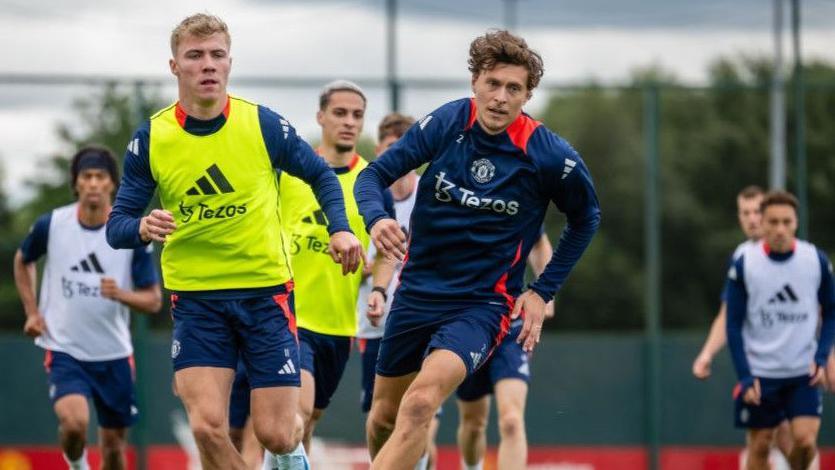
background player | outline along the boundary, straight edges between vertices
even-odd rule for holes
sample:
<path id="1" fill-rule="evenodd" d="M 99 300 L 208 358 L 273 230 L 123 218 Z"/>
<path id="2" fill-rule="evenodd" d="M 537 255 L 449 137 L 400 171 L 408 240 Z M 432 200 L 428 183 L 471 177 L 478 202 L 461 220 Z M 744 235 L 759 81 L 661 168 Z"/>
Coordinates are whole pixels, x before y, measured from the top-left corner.
<path id="1" fill-rule="evenodd" d="M 795 238 L 797 226 L 797 201 L 791 194 L 779 191 L 766 194 L 761 204 L 763 241 L 746 247 L 729 271 L 727 292 L 727 337 L 739 383 L 735 391 L 735 425 L 747 429 L 748 469 L 767 469 L 769 450 L 775 429 L 785 418 L 790 421 L 793 445 L 789 460 L 793 469 L 806 470 L 814 458 L 822 408 L 820 389 L 835 330 L 835 287 L 832 276 L 832 266 L 826 256 L 813 245 Z M 819 308 L 822 313 L 822 322 L 818 336 Z"/>
<path id="2" fill-rule="evenodd" d="M 510 332 L 484 365 L 460 385 L 456 391 L 459 414 L 459 423 L 457 438 L 464 470 L 482 470 L 487 443 L 486 438 L 490 407 L 490 394 L 495 395 L 500 439 L 498 454 L 498 469 L 515 469 L 527 462 L 527 444 L 524 414 L 530 378 L 529 356 L 515 340 L 522 328 L 522 320 L 518 318 L 511 323 Z M 553 249 L 544 231 L 531 251 L 527 260 L 536 276 L 540 276 L 552 255 Z M 545 318 L 552 318 L 554 314 L 554 304 L 552 299 L 546 306 Z"/>
<path id="3" fill-rule="evenodd" d="M 330 240 L 328 251 L 345 273 L 357 270 L 362 248 L 346 222 L 341 188 L 334 174 L 282 117 L 267 108 L 227 94 L 226 87 L 231 67 L 230 38 L 226 24 L 217 17 L 198 13 L 185 19 L 172 31 L 170 70 L 177 78 L 179 101 L 157 113 L 136 132 L 125 159 L 125 175 L 107 226 L 108 243 L 117 248 L 137 247 L 155 241 L 163 243 L 162 266 L 166 288 L 171 290 L 174 325 L 172 348 L 176 389 L 185 406 L 204 469 L 243 469 L 244 463 L 227 435 L 230 392 L 239 356 L 243 359 L 251 389 L 251 413 L 255 434 L 270 454 L 266 458 L 269 469 L 278 465 L 302 468 L 308 463 L 301 442 L 303 424 L 298 412 L 299 360 L 293 308 L 293 286 L 278 215 L 276 169 L 298 176 L 311 185 L 327 217 Z M 141 217 L 156 188 L 163 208 Z"/>
<path id="4" fill-rule="evenodd" d="M 289 253 L 297 286 L 296 290 L 297 322 L 299 332 L 301 381 L 300 407 L 305 424 L 303 442 L 309 453 L 310 439 L 317 423 L 321 418 L 339 384 L 350 353 L 352 339 L 357 329 L 356 307 L 362 275 L 359 271 L 345 276 L 331 261 L 327 251 L 328 244 L 327 219 L 309 186 L 299 179 L 283 172 L 279 176 L 279 200 L 282 220 L 289 238 Z M 322 130 L 322 142 L 317 151 L 323 160 L 336 174 L 345 196 L 346 211 L 351 229 L 358 234 L 363 246 L 368 246 L 369 240 L 353 197 L 353 187 L 359 172 L 368 164 L 354 149 L 363 129 L 366 100 L 364 92 L 355 83 L 339 80 L 327 84 L 321 92 L 316 119 Z M 390 197 L 388 207 L 391 212 Z"/>
<path id="5" fill-rule="evenodd" d="M 522 39 L 504 31 L 494 31 L 472 41 L 469 60 L 474 98 L 450 102 L 424 118 L 361 174 L 354 192 L 376 247 L 388 257 L 406 258 L 380 350 L 372 408 L 368 420 L 368 439 L 374 469 L 412 468 L 424 451 L 429 422 L 444 399 L 485 361 L 507 333 L 510 321 L 524 309 L 526 316 L 518 339 L 529 353 L 539 340 L 546 302 L 550 301 L 590 242 L 601 220 L 597 200 L 587 169 L 577 153 L 566 142 L 520 111 L 543 75 L 541 58 Z M 521 294 L 524 260 L 537 239 L 547 206 L 552 202 L 567 215 L 568 225 L 559 245 L 542 276 Z M 405 237 L 397 221 L 387 216 L 383 206 L 383 190 L 398 178 L 425 163 L 430 163 L 419 183 L 407 253 Z"/>
<path id="6" fill-rule="evenodd" d="M 14 261 L 15 282 L 27 317 L 23 332 L 35 339 L 36 344 L 45 349 L 50 398 L 59 423 L 59 435 L 62 451 L 71 469 L 88 469 L 85 447 L 89 417 L 88 399 L 93 399 L 99 423 L 99 441 L 104 469 L 125 469 L 126 429 L 136 421 L 138 414 L 135 401 L 133 351 L 129 327 L 129 309 L 150 313 L 156 313 L 161 307 L 161 289 L 148 246 L 130 250 L 114 250 L 106 243 L 104 227 L 118 179 L 118 167 L 112 152 L 102 147 L 86 147 L 79 150 L 71 159 L 71 185 L 78 202 L 54 210 L 39 217 L 17 252 Z M 37 260 L 46 254 L 39 304 L 35 300 Z"/>

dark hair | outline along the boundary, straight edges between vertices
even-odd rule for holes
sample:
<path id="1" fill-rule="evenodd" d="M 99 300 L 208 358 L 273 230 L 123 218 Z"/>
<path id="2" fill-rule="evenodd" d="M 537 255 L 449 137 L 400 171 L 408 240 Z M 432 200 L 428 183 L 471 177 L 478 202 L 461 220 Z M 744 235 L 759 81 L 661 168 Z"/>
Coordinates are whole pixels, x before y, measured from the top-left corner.
<path id="1" fill-rule="evenodd" d="M 738 198 L 746 199 L 750 199 L 764 195 L 765 191 L 759 186 L 755 185 L 749 185 L 742 189 L 738 194 Z"/>
<path id="2" fill-rule="evenodd" d="M 87 145 L 78 150 L 71 159 L 70 169 L 71 175 L 71 179 L 70 183 L 73 194 L 77 196 L 77 192 L 75 188 L 78 177 L 81 171 L 90 168 L 99 168 L 107 171 L 116 189 L 119 182 L 119 171 L 116 159 L 112 151 L 104 146 L 96 145 Z"/>
<path id="3" fill-rule="evenodd" d="M 331 97 L 334 93 L 344 91 L 356 93 L 358 95 L 362 98 L 364 107 L 367 103 L 366 97 L 361 87 L 353 82 L 346 80 L 335 80 L 325 85 L 320 93 L 319 101 L 320 111 L 324 111 L 328 105 Z"/>
<path id="4" fill-rule="evenodd" d="M 469 70 L 474 77 L 483 71 L 492 69 L 499 63 L 523 66 L 528 72 L 527 87 L 529 92 L 537 87 L 544 72 L 542 57 L 536 52 L 529 48 L 525 40 L 505 30 L 491 30 L 484 35 L 476 38 L 471 42 L 468 62 Z"/>
<path id="5" fill-rule="evenodd" d="M 764 213 L 767 207 L 773 205 L 790 205 L 796 212 L 799 205 L 797 198 L 792 194 L 786 191 L 781 191 L 771 191 L 766 193 L 760 205 L 760 210 Z"/>
<path id="6" fill-rule="evenodd" d="M 402 137 L 406 132 L 415 122 L 414 118 L 395 112 L 393 112 L 386 115 L 379 124 L 378 131 L 378 142 L 382 142 L 386 138 L 392 135 L 398 138 Z"/>

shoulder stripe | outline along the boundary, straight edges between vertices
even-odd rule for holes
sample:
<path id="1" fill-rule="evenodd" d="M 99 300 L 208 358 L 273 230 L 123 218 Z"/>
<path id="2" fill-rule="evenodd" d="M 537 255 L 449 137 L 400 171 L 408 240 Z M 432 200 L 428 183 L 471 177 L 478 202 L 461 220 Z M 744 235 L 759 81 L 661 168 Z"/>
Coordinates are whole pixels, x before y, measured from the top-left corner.
<path id="1" fill-rule="evenodd" d="M 541 125 L 541 122 L 535 120 L 522 112 L 507 129 L 507 133 L 514 145 L 527 154 L 527 145 L 530 138 L 538 127 Z"/>
<path id="2" fill-rule="evenodd" d="M 472 128 L 475 122 L 477 117 L 477 113 L 476 104 L 474 98 L 470 98 L 469 115 L 467 124 L 464 130 L 468 130 Z"/>

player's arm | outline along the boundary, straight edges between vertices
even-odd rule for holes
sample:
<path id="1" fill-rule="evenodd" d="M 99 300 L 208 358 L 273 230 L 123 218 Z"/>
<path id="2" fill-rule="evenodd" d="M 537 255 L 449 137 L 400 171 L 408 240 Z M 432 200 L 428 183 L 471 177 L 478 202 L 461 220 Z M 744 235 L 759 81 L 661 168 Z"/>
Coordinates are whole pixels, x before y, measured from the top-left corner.
<path id="1" fill-rule="evenodd" d="M 176 227 L 172 214 L 166 210 L 155 209 L 143 218 L 143 213 L 150 202 L 157 184 L 151 173 L 149 157 L 149 145 L 150 123 L 147 122 L 136 131 L 125 154 L 124 163 L 124 171 L 112 210 L 109 217 L 106 228 L 107 241 L 114 249 L 129 249 L 145 245 L 153 241 L 164 243 L 166 238 Z"/>
<path id="2" fill-rule="evenodd" d="M 818 251 L 821 270 L 821 280 L 818 292 L 818 298 L 821 308 L 821 315 L 822 321 L 820 329 L 818 344 L 813 369 L 812 385 L 816 385 L 823 380 L 828 356 L 832 350 L 833 342 L 835 338 L 835 282 L 833 282 L 833 270 L 832 265 L 823 252 Z"/>
<path id="3" fill-rule="evenodd" d="M 553 252 L 553 248 L 548 237 L 543 228 L 539 238 L 530 251 L 527 261 L 535 276 L 538 277 L 543 273 L 546 266 L 550 260 Z M 553 318 L 554 314 L 554 298 L 546 304 L 545 313 L 545 319 Z"/>
<path id="4" fill-rule="evenodd" d="M 363 216 L 365 225 L 377 250 L 386 256 L 399 261 L 403 259 L 406 251 L 405 245 L 406 237 L 396 220 L 387 215 L 383 203 L 383 192 L 396 180 L 410 171 L 431 160 L 436 148 L 444 138 L 450 127 L 445 116 L 449 111 L 442 108 L 415 124 L 396 142 L 360 173 L 354 187 L 354 193 L 360 214 Z"/>
<path id="5" fill-rule="evenodd" d="M 392 259 L 383 255 L 380 251 L 375 250 L 375 253 L 371 271 L 372 285 L 372 291 L 369 293 L 367 301 L 368 306 L 367 315 L 369 322 L 374 326 L 378 326 L 381 319 L 385 312 L 385 308 L 387 300 L 387 290 L 396 270 L 398 263 Z M 384 204 L 389 217 L 396 218 L 393 196 L 388 188 L 384 193 Z"/>
<path id="6" fill-rule="evenodd" d="M 759 381 L 752 375 L 744 348 L 744 340 L 742 334 L 743 327 L 747 313 L 748 294 L 744 281 L 744 257 L 739 257 L 729 270 L 726 286 L 727 298 L 727 308 L 726 331 L 728 346 L 739 382 L 739 391 L 743 396 L 745 402 L 758 405 L 760 398 Z"/>
<path id="7" fill-rule="evenodd" d="M 711 364 L 714 357 L 724 346 L 726 342 L 726 326 L 727 306 L 725 301 L 722 301 L 719 311 L 713 321 L 707 338 L 700 352 L 694 361 L 692 368 L 694 376 L 700 379 L 705 379 L 709 377 L 711 373 Z"/>
<path id="8" fill-rule="evenodd" d="M 46 214 L 39 217 L 15 254 L 13 265 L 15 284 L 25 312 L 26 318 L 24 326 L 24 333 L 31 337 L 40 336 L 46 329 L 44 318 L 39 310 L 36 298 L 37 278 L 37 260 L 46 253 L 51 214 Z"/>
<path id="9" fill-rule="evenodd" d="M 525 322 L 517 340 L 526 351 L 530 351 L 538 341 L 540 336 L 545 304 L 552 300 L 572 269 L 589 245 L 600 224 L 601 214 L 597 197 L 589 172 L 580 156 L 566 144 L 558 141 L 554 138 L 547 143 L 552 146 L 540 149 L 546 156 L 565 155 L 566 159 L 554 158 L 543 162 L 543 174 L 542 187 L 551 189 L 550 199 L 566 216 L 567 224 L 553 253 L 543 272 L 524 294 L 517 300 L 512 317 L 516 319 L 523 308 L 526 312 Z M 569 158 L 573 163 L 570 172 L 566 174 L 563 170 Z"/>
<path id="10" fill-rule="evenodd" d="M 341 187 L 335 174 L 304 140 L 300 138 L 287 120 L 266 107 L 259 106 L 258 110 L 262 136 L 274 168 L 299 178 L 307 183 L 311 188 L 328 221 L 327 229 L 330 236 L 329 250 L 335 262 L 342 264 L 344 274 L 357 271 L 362 258 L 362 248 L 350 228 L 346 214 L 344 200 Z"/>
<path id="11" fill-rule="evenodd" d="M 101 292 L 103 297 L 119 302 L 136 311 L 153 314 L 158 312 L 162 306 L 162 297 L 158 274 L 154 266 L 151 246 L 134 249 L 131 270 L 131 276 L 134 285 L 134 289 L 122 289 L 113 278 L 103 277 L 101 281 Z"/>

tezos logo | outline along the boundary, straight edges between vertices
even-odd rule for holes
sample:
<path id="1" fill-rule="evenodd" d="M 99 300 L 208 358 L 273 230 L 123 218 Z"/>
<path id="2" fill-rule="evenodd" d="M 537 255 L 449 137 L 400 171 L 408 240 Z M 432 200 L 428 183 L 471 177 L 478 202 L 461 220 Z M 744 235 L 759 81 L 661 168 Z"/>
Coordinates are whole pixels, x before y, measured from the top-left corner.
<path id="1" fill-rule="evenodd" d="M 477 196 L 474 191 L 458 186 L 451 181 L 446 179 L 446 172 L 439 172 L 435 177 L 436 181 L 435 190 L 435 197 L 438 201 L 458 203 L 462 206 L 482 210 L 491 210 L 499 214 L 514 215 L 518 213 L 519 207 L 519 202 L 514 200 L 508 201 L 497 199 Z"/>
<path id="2" fill-rule="evenodd" d="M 175 339 L 172 343 L 171 350 L 171 355 L 172 359 L 174 359 L 178 357 L 181 351 L 181 346 L 179 341 Z"/>
<path id="3" fill-rule="evenodd" d="M 491 181 L 495 174 L 495 166 L 487 158 L 482 158 L 473 162 L 470 170 L 473 177 L 476 182 L 483 184 Z"/>

